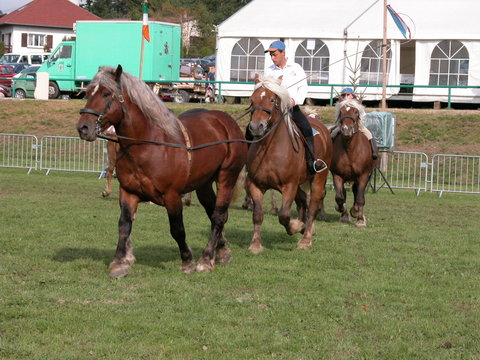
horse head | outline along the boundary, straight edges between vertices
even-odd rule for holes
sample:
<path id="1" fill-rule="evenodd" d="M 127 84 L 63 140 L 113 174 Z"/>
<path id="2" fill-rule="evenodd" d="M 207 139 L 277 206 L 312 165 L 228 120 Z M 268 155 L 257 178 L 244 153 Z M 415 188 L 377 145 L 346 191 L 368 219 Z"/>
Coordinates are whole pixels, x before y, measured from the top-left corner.
<path id="1" fill-rule="evenodd" d="M 274 122 L 284 117 L 283 114 L 287 112 L 286 108 L 289 98 L 287 90 L 281 87 L 282 77 L 276 78 L 261 78 L 257 73 L 255 76 L 255 86 L 254 91 L 250 99 L 251 103 L 250 108 L 250 121 L 248 125 L 251 133 L 255 137 L 260 137 L 264 135 L 268 129 L 272 126 Z"/>
<path id="2" fill-rule="evenodd" d="M 121 84 L 121 77 L 123 70 L 120 64 L 116 69 L 104 67 L 100 68 L 92 81 L 87 88 L 86 93 L 88 99 L 84 109 L 79 110 L 81 115 L 76 127 L 80 137 L 81 138 L 88 141 L 94 141 L 99 133 L 114 125 L 118 124 L 122 119 L 125 113 L 124 105 L 125 101 Z"/>
<path id="3" fill-rule="evenodd" d="M 341 134 L 345 137 L 350 138 L 358 131 L 360 122 L 362 120 L 365 113 L 363 106 L 355 100 L 345 100 L 337 104 L 337 122 L 339 125 Z"/>

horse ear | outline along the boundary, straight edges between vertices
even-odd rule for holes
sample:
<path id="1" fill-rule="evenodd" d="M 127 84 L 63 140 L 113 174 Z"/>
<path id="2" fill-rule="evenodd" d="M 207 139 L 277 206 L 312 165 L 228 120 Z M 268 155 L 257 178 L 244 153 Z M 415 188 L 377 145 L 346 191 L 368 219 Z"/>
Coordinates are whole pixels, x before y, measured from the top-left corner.
<path id="1" fill-rule="evenodd" d="M 115 72 L 115 81 L 118 82 L 120 81 L 120 77 L 123 71 L 123 69 L 121 65 L 119 64 L 117 67 L 117 68 Z"/>
<path id="2" fill-rule="evenodd" d="M 254 79 L 255 84 L 258 84 L 256 83 L 260 82 L 260 75 L 257 73 L 256 72 Z"/>

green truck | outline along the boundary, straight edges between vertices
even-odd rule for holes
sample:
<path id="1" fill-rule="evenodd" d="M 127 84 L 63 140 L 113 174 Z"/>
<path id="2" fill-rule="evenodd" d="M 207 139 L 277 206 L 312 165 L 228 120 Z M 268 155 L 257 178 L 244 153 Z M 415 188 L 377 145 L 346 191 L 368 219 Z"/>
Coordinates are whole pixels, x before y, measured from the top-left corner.
<path id="1" fill-rule="evenodd" d="M 99 67 L 106 65 L 115 67 L 120 63 L 124 70 L 135 76 L 139 76 L 140 70 L 142 39 L 142 21 L 78 21 L 75 27 L 75 40 L 62 41 L 54 50 L 46 62 L 39 68 L 38 72 L 49 72 L 49 98 L 56 98 L 62 95 L 74 96 L 82 92 L 97 72 Z M 158 22 L 149 22 L 150 42 L 143 40 L 144 49 L 143 54 L 142 79 L 147 82 L 170 80 L 174 82 L 179 80 L 179 73 L 181 42 L 181 27 L 177 24 Z"/>

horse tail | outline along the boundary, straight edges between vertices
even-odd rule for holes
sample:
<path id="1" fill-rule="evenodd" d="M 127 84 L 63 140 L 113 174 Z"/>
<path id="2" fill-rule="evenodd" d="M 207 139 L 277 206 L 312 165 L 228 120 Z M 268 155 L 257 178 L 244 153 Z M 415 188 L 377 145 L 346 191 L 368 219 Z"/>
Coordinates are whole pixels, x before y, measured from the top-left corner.
<path id="1" fill-rule="evenodd" d="M 245 189 L 246 175 L 246 167 L 244 166 L 240 172 L 237 179 L 236 183 L 234 187 L 233 192 L 231 203 L 235 202 L 241 195 L 244 189 Z"/>

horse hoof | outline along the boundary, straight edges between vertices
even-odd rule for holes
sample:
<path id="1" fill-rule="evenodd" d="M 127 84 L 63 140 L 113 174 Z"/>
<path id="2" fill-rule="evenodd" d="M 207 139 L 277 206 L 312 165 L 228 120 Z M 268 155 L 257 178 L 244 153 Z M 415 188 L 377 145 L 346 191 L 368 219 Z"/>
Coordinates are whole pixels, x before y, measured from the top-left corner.
<path id="1" fill-rule="evenodd" d="M 303 249 L 307 250 L 312 248 L 312 244 L 311 240 L 307 240 L 301 239 L 297 244 L 297 249 Z"/>
<path id="2" fill-rule="evenodd" d="M 346 216 L 341 216 L 340 218 L 340 222 L 343 223 L 348 223 L 350 222 L 349 217 L 348 215 L 344 215 Z"/>
<path id="3" fill-rule="evenodd" d="M 358 220 L 356 224 L 356 227 L 366 227 L 367 225 L 366 219 L 361 219 L 363 220 Z"/>
<path id="4" fill-rule="evenodd" d="M 291 220 L 289 226 L 289 230 L 288 234 L 291 235 L 300 232 L 304 229 L 304 223 L 301 221 L 297 219 L 293 220 Z"/>
<path id="5" fill-rule="evenodd" d="M 108 197 L 111 193 L 112 192 L 108 192 L 104 191 L 102 193 L 102 197 Z"/>
<path id="6" fill-rule="evenodd" d="M 180 270 L 185 273 L 192 273 L 196 272 L 196 265 L 194 261 L 191 261 L 187 262 L 181 264 Z"/>
<path id="7" fill-rule="evenodd" d="M 211 272 L 214 268 L 215 264 L 213 260 L 207 260 L 201 259 L 198 263 L 196 267 L 196 271 L 199 272 Z"/>
<path id="8" fill-rule="evenodd" d="M 129 273 L 130 266 L 123 264 L 124 265 L 112 266 L 111 264 L 110 269 L 110 271 L 109 276 L 112 278 L 122 278 L 128 275 Z"/>
<path id="9" fill-rule="evenodd" d="M 221 265 L 225 265 L 229 264 L 232 260 L 233 258 L 232 253 L 230 249 L 226 247 L 219 249 L 217 249 L 215 259 L 216 263 Z"/>
<path id="10" fill-rule="evenodd" d="M 248 249 L 252 254 L 256 255 L 264 251 L 264 247 L 261 245 L 251 245 Z"/>

